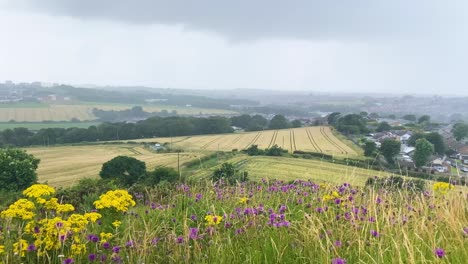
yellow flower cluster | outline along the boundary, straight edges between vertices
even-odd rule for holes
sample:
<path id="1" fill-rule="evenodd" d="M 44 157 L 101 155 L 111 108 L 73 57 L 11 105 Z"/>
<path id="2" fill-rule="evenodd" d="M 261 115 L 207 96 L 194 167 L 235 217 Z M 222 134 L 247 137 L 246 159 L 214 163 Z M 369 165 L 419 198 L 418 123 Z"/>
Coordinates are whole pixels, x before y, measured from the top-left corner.
<path id="1" fill-rule="evenodd" d="M 57 198 L 52 198 L 44 203 L 44 207 L 49 210 L 54 210 L 58 213 L 62 213 L 71 212 L 75 210 L 75 208 L 70 204 L 59 204 Z"/>
<path id="2" fill-rule="evenodd" d="M 115 221 L 111 224 L 116 228 L 118 228 L 122 223 L 123 222 L 116 220 L 118 221 Z"/>
<path id="3" fill-rule="evenodd" d="M 16 203 L 11 204 L 8 208 L 0 213 L 1 218 L 19 218 L 23 220 L 28 220 L 32 219 L 35 215 L 34 211 L 35 207 L 34 203 L 26 199 L 20 199 L 15 202 Z"/>
<path id="4" fill-rule="evenodd" d="M 19 256 L 24 257 L 27 251 L 28 245 L 27 241 L 23 239 L 20 239 L 20 241 L 13 244 L 13 251 L 15 255 L 21 255 Z"/>
<path id="5" fill-rule="evenodd" d="M 207 215 L 205 218 L 205 219 L 207 223 L 207 225 L 216 225 L 220 223 L 221 223 L 221 222 L 223 218 L 222 216 L 212 215 Z"/>
<path id="6" fill-rule="evenodd" d="M 246 197 L 242 197 L 241 199 L 240 197 L 239 203 L 244 204 L 248 204 L 246 203 L 250 200 Z"/>
<path id="7" fill-rule="evenodd" d="M 323 201 L 325 202 L 337 199 L 338 198 L 340 198 L 340 196 L 338 192 L 336 191 L 334 191 L 330 194 L 324 195 L 322 198 Z"/>
<path id="8" fill-rule="evenodd" d="M 100 196 L 100 199 L 94 202 L 94 204 L 97 209 L 112 208 L 113 208 L 118 211 L 125 212 L 132 206 L 132 207 L 136 205 L 136 204 L 131 195 L 125 190 L 117 190 L 113 191 L 109 191 L 106 193 Z"/>
<path id="9" fill-rule="evenodd" d="M 23 195 L 24 195 L 29 198 L 35 198 L 38 203 L 40 204 L 44 204 L 47 200 L 43 198 L 53 195 L 55 193 L 55 189 L 54 188 L 44 184 L 35 184 L 23 191 Z"/>
<path id="10" fill-rule="evenodd" d="M 102 218 L 102 215 L 96 212 L 92 212 L 88 213 L 85 213 L 84 216 L 87 220 L 92 222 L 95 223 L 98 219 Z"/>
<path id="11" fill-rule="evenodd" d="M 0 245 L 0 255 L 2 255 L 5 251 L 5 247 L 2 245 Z"/>
<path id="12" fill-rule="evenodd" d="M 436 193 L 443 195 L 447 194 L 450 190 L 454 188 L 454 186 L 452 184 L 443 182 L 437 182 L 433 184 L 433 191 Z"/>

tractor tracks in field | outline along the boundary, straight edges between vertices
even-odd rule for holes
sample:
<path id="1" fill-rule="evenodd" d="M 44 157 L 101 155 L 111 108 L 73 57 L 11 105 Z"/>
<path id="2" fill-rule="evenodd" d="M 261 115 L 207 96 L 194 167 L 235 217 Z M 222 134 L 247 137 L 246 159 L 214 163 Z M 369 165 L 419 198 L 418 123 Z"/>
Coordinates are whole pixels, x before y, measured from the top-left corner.
<path id="1" fill-rule="evenodd" d="M 314 148 L 316 152 L 323 153 L 323 152 L 319 146 L 316 142 L 313 136 L 311 131 L 307 128 L 306 129 L 306 133 L 308 137 L 310 142 Z"/>
<path id="2" fill-rule="evenodd" d="M 296 142 L 295 137 L 295 133 L 293 129 L 291 129 L 290 132 L 290 145 L 291 153 L 295 151 L 296 150 L 297 150 Z"/>
<path id="3" fill-rule="evenodd" d="M 337 143 L 331 139 L 327 133 L 325 132 L 325 128 L 321 127 L 320 130 L 320 131 L 322 135 L 327 141 L 338 149 L 341 153 L 342 154 L 348 154 L 348 152 L 342 147 Z"/>
<path id="4" fill-rule="evenodd" d="M 261 132 L 258 132 L 252 140 L 245 148 L 246 149 L 250 147 L 251 145 L 255 144 L 256 140 L 257 141 L 261 134 Z"/>
<path id="5" fill-rule="evenodd" d="M 272 147 L 275 143 L 277 138 L 278 132 L 278 130 L 275 130 L 268 146 L 268 148 Z"/>

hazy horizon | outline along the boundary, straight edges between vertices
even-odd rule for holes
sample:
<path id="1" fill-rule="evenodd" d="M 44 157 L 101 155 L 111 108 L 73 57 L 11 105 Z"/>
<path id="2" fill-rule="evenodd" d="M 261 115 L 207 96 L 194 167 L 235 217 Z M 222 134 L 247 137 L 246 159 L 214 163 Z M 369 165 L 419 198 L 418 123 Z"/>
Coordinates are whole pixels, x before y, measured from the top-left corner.
<path id="1" fill-rule="evenodd" d="M 235 2 L 205 1 L 190 2 L 176 1 L 109 1 L 71 0 L 67 1 L 49 0 L 0 0 L 0 31 L 4 39 L 0 43 L 0 80 L 54 82 L 74 85 L 91 84 L 99 86 L 142 86 L 159 88 L 216 90 L 221 89 L 253 89 L 332 93 L 456 95 L 468 95 L 464 70 L 468 65 L 468 17 L 464 16 L 468 10 L 468 3 L 458 0 L 447 2 L 434 1 L 358 1 L 338 3 L 307 1 L 240 1 Z"/>

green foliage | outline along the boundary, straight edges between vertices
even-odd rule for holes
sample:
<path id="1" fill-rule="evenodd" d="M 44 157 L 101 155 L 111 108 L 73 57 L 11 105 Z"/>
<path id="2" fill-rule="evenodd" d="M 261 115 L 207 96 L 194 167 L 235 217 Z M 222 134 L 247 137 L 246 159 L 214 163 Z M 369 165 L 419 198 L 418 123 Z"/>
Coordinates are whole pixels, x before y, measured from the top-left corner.
<path id="1" fill-rule="evenodd" d="M 375 153 L 377 149 L 376 144 L 375 142 L 371 141 L 366 141 L 364 147 L 364 154 L 366 157 L 370 157 L 375 156 Z"/>
<path id="2" fill-rule="evenodd" d="M 31 185 L 37 182 L 37 177 L 36 170 L 38 167 L 40 160 L 31 155 L 26 153 L 26 151 L 18 149 L 13 149 L 10 148 L 6 149 L 0 149 L 0 189 L 3 189 L 13 191 L 20 191 L 25 189 Z"/>
<path id="3" fill-rule="evenodd" d="M 333 122 L 333 126 L 335 126 L 337 130 L 343 133 L 348 134 L 357 134 L 364 133 L 368 132 L 367 125 L 367 121 L 360 115 L 354 114 L 350 114 L 342 117 L 336 118 L 338 117 L 334 117 Z"/>
<path id="4" fill-rule="evenodd" d="M 468 124 L 462 123 L 457 123 L 453 126 L 452 133 L 454 137 L 457 141 L 460 141 L 467 137 L 468 137 Z"/>
<path id="5" fill-rule="evenodd" d="M 124 156 L 118 156 L 103 164 L 100 174 L 101 179 L 114 179 L 120 184 L 124 186 L 130 186 L 138 181 L 142 177 L 146 174 L 146 166 L 144 162 L 132 157 Z"/>
<path id="6" fill-rule="evenodd" d="M 376 177 L 368 178 L 365 185 L 371 187 L 378 189 L 384 189 L 389 191 L 402 190 L 410 191 L 415 192 L 424 192 L 426 185 L 426 181 L 419 179 L 405 179 L 401 177 L 397 176 L 392 176 L 388 177 L 381 177 L 383 178 Z"/>
<path id="7" fill-rule="evenodd" d="M 429 123 L 430 121 L 430 116 L 428 115 L 424 115 L 420 117 L 419 116 L 418 123 L 420 124 L 425 123 Z"/>
<path id="8" fill-rule="evenodd" d="M 415 147 L 415 151 L 413 159 L 414 159 L 416 167 L 420 167 L 424 166 L 427 162 L 430 156 L 433 154 L 434 150 L 434 145 L 424 138 L 421 138 L 416 141 Z"/>
<path id="9" fill-rule="evenodd" d="M 225 181 L 227 183 L 232 185 L 237 183 L 238 182 L 247 182 L 248 180 L 248 173 L 245 171 L 242 172 L 238 171 L 232 163 L 223 163 L 220 168 L 216 169 L 213 174 L 211 178 L 212 182 L 217 182 L 221 180 Z"/>
<path id="10" fill-rule="evenodd" d="M 384 121 L 384 122 L 379 123 L 378 127 L 376 129 L 377 132 L 380 132 L 389 131 L 393 128 L 392 127 L 389 123 Z"/>
<path id="11" fill-rule="evenodd" d="M 302 123 L 301 121 L 296 119 L 295 121 L 294 119 L 291 123 L 291 127 L 295 128 L 299 128 L 302 127 Z"/>
<path id="12" fill-rule="evenodd" d="M 275 115 L 270 121 L 269 128 L 272 129 L 283 129 L 291 127 L 287 119 L 282 115 Z"/>
<path id="13" fill-rule="evenodd" d="M 427 134 L 421 133 L 416 133 L 412 135 L 408 141 L 408 145 L 413 146 L 417 145 L 416 144 L 417 140 L 421 139 L 425 139 L 427 140 L 434 145 L 434 152 L 440 155 L 444 154 L 446 150 L 446 146 L 445 142 L 443 138 L 439 133 L 435 132 L 432 132 Z"/>
<path id="14" fill-rule="evenodd" d="M 80 180 L 77 184 L 67 188 L 62 188 L 58 189 L 55 195 L 61 203 L 68 203 L 73 205 L 78 212 L 88 212 L 95 208 L 93 202 L 98 199 L 100 194 L 104 193 L 110 190 L 119 188 L 109 180 L 84 178 Z"/>
<path id="15" fill-rule="evenodd" d="M 270 156 L 281 156 L 284 154 L 282 153 L 287 153 L 287 150 L 282 149 L 282 148 L 275 144 L 271 147 L 265 150 L 265 155 Z"/>
<path id="16" fill-rule="evenodd" d="M 403 119 L 408 121 L 415 122 L 417 119 L 416 115 L 412 114 L 408 114 L 406 115 L 405 115 L 402 117 Z"/>
<path id="17" fill-rule="evenodd" d="M 245 151 L 249 156 L 253 156 L 264 155 L 265 153 L 265 151 L 258 148 L 258 145 L 251 145 L 250 147 L 245 150 Z"/>
<path id="18" fill-rule="evenodd" d="M 392 139 L 385 139 L 382 143 L 380 149 L 380 151 L 387 161 L 388 163 L 393 164 L 395 156 L 400 152 L 401 144 L 399 141 Z"/>
<path id="19" fill-rule="evenodd" d="M 149 186 L 154 186 L 159 184 L 163 182 L 173 183 L 179 180 L 179 174 L 175 169 L 167 167 L 156 167 L 153 172 L 147 173 L 147 175 L 142 180 L 142 182 Z"/>

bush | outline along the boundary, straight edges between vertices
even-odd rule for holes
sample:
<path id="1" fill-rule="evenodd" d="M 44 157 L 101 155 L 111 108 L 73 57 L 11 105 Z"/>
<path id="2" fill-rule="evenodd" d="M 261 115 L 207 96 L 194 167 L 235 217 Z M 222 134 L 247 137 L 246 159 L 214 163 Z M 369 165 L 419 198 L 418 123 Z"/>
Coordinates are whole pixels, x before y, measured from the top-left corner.
<path id="1" fill-rule="evenodd" d="M 215 182 L 224 181 L 227 183 L 232 185 L 237 183 L 238 182 L 247 182 L 248 180 L 248 175 L 247 171 L 241 172 L 237 170 L 236 169 L 232 163 L 223 163 L 220 168 L 216 169 L 213 174 L 211 178 L 211 180 Z"/>
<path id="2" fill-rule="evenodd" d="M 150 186 L 155 186 L 162 182 L 174 183 L 175 182 L 179 180 L 179 174 L 175 169 L 167 167 L 158 167 L 152 172 L 148 173 L 142 182 Z"/>
<path id="3" fill-rule="evenodd" d="M 24 150 L 16 149 L 0 149 L 0 189 L 12 191 L 20 191 L 25 189 L 33 184 L 37 182 L 37 177 L 36 170 L 40 161 L 40 160 L 31 155 L 27 154 Z"/>
<path id="4" fill-rule="evenodd" d="M 266 152 L 258 148 L 258 145 L 251 145 L 250 147 L 243 151 L 246 153 L 250 156 L 255 156 L 262 155 L 266 154 L 264 153 Z"/>
<path id="5" fill-rule="evenodd" d="M 127 187 L 135 183 L 142 177 L 146 174 L 146 166 L 144 162 L 139 160 L 132 157 L 124 156 L 118 156 L 107 162 L 103 164 L 100 174 L 101 179 L 114 179 L 120 184 Z"/>
<path id="6" fill-rule="evenodd" d="M 271 147 L 265 150 L 265 155 L 270 156 L 282 156 L 283 154 L 288 152 L 287 150 L 283 149 L 277 145 L 276 144 Z"/>

